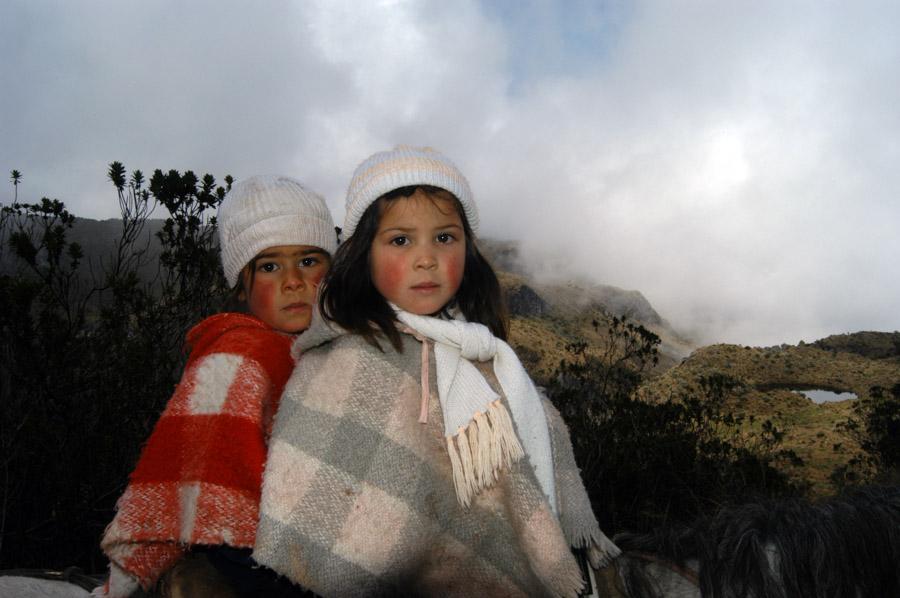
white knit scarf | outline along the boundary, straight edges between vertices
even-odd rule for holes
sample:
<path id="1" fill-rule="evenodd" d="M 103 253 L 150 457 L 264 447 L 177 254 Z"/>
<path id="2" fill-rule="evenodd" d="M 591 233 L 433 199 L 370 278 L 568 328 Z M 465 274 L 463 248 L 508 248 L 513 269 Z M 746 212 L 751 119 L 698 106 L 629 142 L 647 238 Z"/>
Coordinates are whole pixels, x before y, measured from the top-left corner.
<path id="1" fill-rule="evenodd" d="M 493 483 L 503 466 L 521 458 L 523 449 L 555 514 L 557 510 L 552 454 L 549 429 L 541 399 L 532 381 L 513 350 L 508 344 L 494 336 L 485 325 L 463 321 L 460 316 L 450 320 L 411 314 L 395 307 L 398 320 L 434 343 L 438 393 L 445 424 L 445 435 L 453 468 L 456 491 L 461 504 L 467 506 L 475 494 Z M 470 360 L 481 361 L 493 360 L 494 372 L 509 406 L 509 415 L 496 393 Z M 509 419 L 510 413 L 518 431 L 518 440 Z"/>

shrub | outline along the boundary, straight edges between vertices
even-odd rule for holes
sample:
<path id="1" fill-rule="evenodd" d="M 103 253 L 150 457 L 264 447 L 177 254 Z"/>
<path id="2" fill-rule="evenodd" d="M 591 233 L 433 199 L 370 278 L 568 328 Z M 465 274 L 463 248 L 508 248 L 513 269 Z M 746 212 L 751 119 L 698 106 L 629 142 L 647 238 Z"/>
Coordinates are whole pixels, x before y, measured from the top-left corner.
<path id="1" fill-rule="evenodd" d="M 45 198 L 35 204 L 14 202 L 0 210 L 0 239 L 12 255 L 0 280 L 0 486 L 0 568 L 80 566 L 92 572 L 106 567 L 98 543 L 141 447 L 171 393 L 183 364 L 182 342 L 188 326 L 216 311 L 226 291 L 214 241 L 214 220 L 207 215 L 227 192 L 207 174 L 201 181 L 192 173 L 155 171 L 147 190 L 142 172 L 134 171 L 127 179 L 123 165 L 114 162 L 107 171 L 117 193 L 122 219 L 121 233 L 106 259 L 82 269 L 82 249 L 67 238 L 76 219 L 61 201 Z M 159 202 L 170 212 L 159 235 L 162 251 L 157 276 L 143 283 L 138 271 L 149 262 L 145 224 Z"/>
<path id="2" fill-rule="evenodd" d="M 661 402 L 636 397 L 645 367 L 655 360 L 659 338 L 644 328 L 617 318 L 609 318 L 606 323 L 612 348 L 594 354 L 582 342 L 568 346 L 569 357 L 563 360 L 548 386 L 547 393 L 569 425 L 577 461 L 601 526 L 608 532 L 650 530 L 665 523 L 686 522 L 722 503 L 744 501 L 751 495 L 773 496 L 800 492 L 773 466 L 778 459 L 799 460 L 794 453 L 779 449 L 783 434 L 769 421 L 762 422 L 761 431 L 749 438 L 742 418 L 725 409 L 725 398 L 739 386 L 734 379 L 719 373 L 702 378 L 699 385 Z"/>
<path id="3" fill-rule="evenodd" d="M 894 484 L 900 483 L 900 381 L 888 389 L 881 386 L 871 387 L 868 397 L 857 400 L 854 404 L 851 416 L 840 426 L 841 430 L 848 434 L 858 442 L 863 453 L 852 457 L 848 464 L 836 468 L 830 477 L 838 487 L 857 484 L 874 482 Z"/>

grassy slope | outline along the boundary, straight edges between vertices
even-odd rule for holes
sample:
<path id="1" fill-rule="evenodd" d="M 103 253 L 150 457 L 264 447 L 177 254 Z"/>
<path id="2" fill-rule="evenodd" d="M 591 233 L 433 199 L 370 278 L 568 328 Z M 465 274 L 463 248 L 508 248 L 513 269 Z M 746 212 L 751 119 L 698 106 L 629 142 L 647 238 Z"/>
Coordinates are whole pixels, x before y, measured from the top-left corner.
<path id="1" fill-rule="evenodd" d="M 595 330 L 591 321 L 601 319 L 602 309 L 619 316 L 626 312 L 632 320 L 645 326 L 661 337 L 659 365 L 646 375 L 646 380 L 639 392 L 645 400 L 665 400 L 682 392 L 695 392 L 699 377 L 719 373 L 735 378 L 740 385 L 728 399 L 733 410 L 755 418 L 752 427 L 757 428 L 768 418 L 784 433 L 783 447 L 794 450 L 806 463 L 800 468 L 784 463 L 784 469 L 797 480 L 809 483 L 814 494 L 825 495 L 835 491 L 828 477 L 835 468 L 846 463 L 859 449 L 858 443 L 838 427 L 851 413 L 852 401 L 816 404 L 804 396 L 788 389 L 824 389 L 853 392 L 863 401 L 868 397 L 870 388 L 877 385 L 889 387 L 900 381 L 900 333 L 860 333 L 831 337 L 810 345 L 759 348 L 730 345 L 711 345 L 696 350 L 653 311 L 640 294 L 607 287 L 570 284 L 538 284 L 520 275 L 500 272 L 501 283 L 507 293 L 515 293 L 525 284 L 541 300 L 540 313 L 512 315 L 510 342 L 538 382 L 544 381 L 566 355 L 565 345 L 580 340 L 586 341 L 593 351 L 602 351 L 608 341 L 603 330 Z"/>
<path id="2" fill-rule="evenodd" d="M 756 348 L 727 345 L 713 345 L 698 350 L 682 363 L 647 383 L 641 390 L 644 397 L 653 400 L 664 400 L 696 384 L 699 377 L 716 373 L 726 374 L 742 383 L 729 399 L 737 412 L 754 416 L 757 423 L 768 418 L 785 432 L 784 447 L 793 449 L 807 463 L 801 468 L 784 467 L 796 479 L 809 481 L 815 494 L 828 494 L 834 490 L 828 478 L 834 468 L 847 462 L 859 448 L 854 440 L 838 428 L 838 424 L 847 420 L 853 401 L 817 404 L 790 389 L 824 389 L 853 392 L 863 401 L 868 397 L 870 388 L 876 385 L 891 386 L 900 380 L 900 363 L 896 360 L 876 360 L 845 352 L 825 351 L 809 345 Z"/>
<path id="3" fill-rule="evenodd" d="M 566 355 L 565 345 L 578 341 L 585 341 L 595 350 L 602 350 L 608 340 L 604 329 L 596 330 L 593 325 L 594 320 L 602 322 L 604 310 L 619 316 L 626 314 L 633 321 L 643 325 L 661 338 L 660 363 L 654 371 L 661 372 L 673 366 L 695 348 L 689 341 L 683 338 L 655 313 L 639 294 L 607 287 L 592 288 L 573 284 L 535 284 L 518 275 L 501 272 L 499 278 L 506 294 L 513 293 L 526 283 L 546 303 L 545 312 L 538 315 L 512 315 L 510 341 L 531 374 L 540 380 L 554 370 Z"/>

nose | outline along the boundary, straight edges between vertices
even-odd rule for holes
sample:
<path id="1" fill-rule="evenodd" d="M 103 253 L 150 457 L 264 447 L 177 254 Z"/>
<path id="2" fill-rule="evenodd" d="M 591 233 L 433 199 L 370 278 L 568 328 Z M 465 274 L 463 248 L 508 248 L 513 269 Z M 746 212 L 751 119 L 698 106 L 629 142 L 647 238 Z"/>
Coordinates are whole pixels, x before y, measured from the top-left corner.
<path id="1" fill-rule="evenodd" d="M 434 255 L 431 251 L 424 250 L 416 257 L 415 266 L 418 269 L 430 270 L 435 268 L 437 264 L 437 261 Z"/>
<path id="2" fill-rule="evenodd" d="M 283 287 L 287 290 L 294 290 L 302 288 L 305 286 L 305 282 L 301 273 L 295 269 L 287 269 L 283 283 Z"/>

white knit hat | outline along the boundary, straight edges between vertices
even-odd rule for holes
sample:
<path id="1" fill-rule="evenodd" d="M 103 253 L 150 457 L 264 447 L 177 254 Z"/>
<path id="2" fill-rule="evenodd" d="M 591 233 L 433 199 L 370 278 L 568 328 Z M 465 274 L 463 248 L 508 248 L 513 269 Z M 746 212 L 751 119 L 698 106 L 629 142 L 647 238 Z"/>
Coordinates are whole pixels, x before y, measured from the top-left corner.
<path id="1" fill-rule="evenodd" d="M 297 180 L 285 176 L 266 175 L 252 177 L 235 184 L 225 197 L 218 209 L 217 221 L 223 270 L 230 287 L 236 285 L 241 270 L 260 252 L 270 247 L 286 245 L 307 245 L 322 248 L 330 254 L 334 253 L 337 243 L 332 217 L 322 197 L 306 188 Z"/>
<path id="2" fill-rule="evenodd" d="M 430 148 L 399 145 L 390 150 L 375 153 L 359 165 L 355 171 L 349 187 L 346 202 L 346 215 L 341 235 L 346 239 L 352 235 L 366 209 L 378 198 L 386 193 L 402 187 L 420 185 L 434 186 L 452 193 L 461 203 L 471 230 L 476 233 L 479 222 L 477 209 L 468 181 L 454 164 L 439 152 Z"/>

